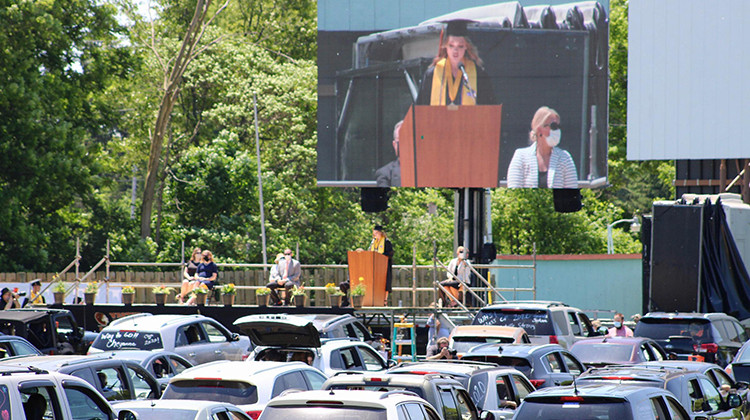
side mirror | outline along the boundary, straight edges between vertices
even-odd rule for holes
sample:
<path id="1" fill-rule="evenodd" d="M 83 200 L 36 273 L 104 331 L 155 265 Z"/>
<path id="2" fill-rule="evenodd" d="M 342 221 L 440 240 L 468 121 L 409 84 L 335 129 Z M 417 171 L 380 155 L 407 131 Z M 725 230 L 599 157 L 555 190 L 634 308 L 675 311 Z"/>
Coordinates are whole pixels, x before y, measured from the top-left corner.
<path id="1" fill-rule="evenodd" d="M 135 412 L 128 410 L 121 410 L 118 414 L 118 420 L 138 420 L 139 416 Z"/>
<path id="2" fill-rule="evenodd" d="M 230 341 L 239 341 L 240 339 L 240 335 L 237 333 L 232 333 L 230 339 Z"/>
<path id="3" fill-rule="evenodd" d="M 742 401 L 741 397 L 737 394 L 728 394 L 726 400 L 729 407 L 730 408 L 736 408 L 741 406 L 742 405 Z"/>
<path id="4" fill-rule="evenodd" d="M 484 411 L 480 414 L 479 418 L 482 420 L 495 420 L 495 417 L 493 413 L 489 411 Z"/>

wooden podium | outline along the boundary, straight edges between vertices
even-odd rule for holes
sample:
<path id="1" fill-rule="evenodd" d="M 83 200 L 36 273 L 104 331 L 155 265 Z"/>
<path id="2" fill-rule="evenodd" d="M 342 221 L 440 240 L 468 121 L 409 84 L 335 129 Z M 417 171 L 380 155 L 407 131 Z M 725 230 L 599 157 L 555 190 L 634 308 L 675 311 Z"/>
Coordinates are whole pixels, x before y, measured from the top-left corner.
<path id="1" fill-rule="evenodd" d="M 361 278 L 366 287 L 366 293 L 363 300 L 363 306 L 383 306 L 385 299 L 385 291 L 388 263 L 388 257 L 382 254 L 372 251 L 348 251 L 348 265 L 350 284 L 352 288 L 358 284 Z"/>
<path id="2" fill-rule="evenodd" d="M 399 131 L 399 147 L 402 187 L 487 188 L 497 187 L 499 183 L 500 142 L 502 105 L 456 106 L 438 106 L 418 105 L 410 108 Z"/>

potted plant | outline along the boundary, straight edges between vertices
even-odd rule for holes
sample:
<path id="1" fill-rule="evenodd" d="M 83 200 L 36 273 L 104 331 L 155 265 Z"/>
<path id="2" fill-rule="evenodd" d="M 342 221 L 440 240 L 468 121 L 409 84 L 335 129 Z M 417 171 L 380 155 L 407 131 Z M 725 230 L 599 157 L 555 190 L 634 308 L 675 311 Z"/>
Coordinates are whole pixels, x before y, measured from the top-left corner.
<path id="1" fill-rule="evenodd" d="M 294 286 L 291 292 L 292 294 L 292 300 L 295 306 L 300 307 L 305 307 L 306 293 L 304 287 L 300 287 Z"/>
<path id="2" fill-rule="evenodd" d="M 234 304 L 236 293 L 236 287 L 233 283 L 229 283 L 221 286 L 221 290 L 223 302 L 224 306 L 231 306 Z"/>
<path id="3" fill-rule="evenodd" d="M 132 286 L 124 286 L 121 291 L 122 295 L 122 303 L 126 305 L 132 305 L 134 302 L 135 288 Z"/>
<path id="4" fill-rule="evenodd" d="M 208 292 L 209 292 L 208 288 L 205 284 L 201 283 L 199 286 L 193 289 L 191 293 L 193 293 L 195 297 L 195 301 L 196 305 L 201 305 L 201 306 L 206 304 L 207 296 Z"/>
<path id="5" fill-rule="evenodd" d="M 266 287 L 263 287 L 256 289 L 256 300 L 258 304 L 258 306 L 267 306 L 269 296 L 270 296 L 271 289 Z"/>
<path id="6" fill-rule="evenodd" d="M 63 304 L 64 302 L 66 291 L 66 285 L 62 280 L 58 280 L 52 287 L 53 295 L 55 304 Z"/>
<path id="7" fill-rule="evenodd" d="M 152 289 L 152 292 L 154 295 L 156 305 L 165 305 L 169 293 L 173 292 L 174 290 L 173 288 L 162 285 L 158 286 L 154 286 Z"/>
<path id="8" fill-rule="evenodd" d="M 366 286 L 363 281 L 364 280 L 361 276 L 357 285 L 351 288 L 350 292 L 352 299 L 352 306 L 359 309 L 362 305 L 363 299 L 366 293 Z"/>
<path id="9" fill-rule="evenodd" d="M 95 301 L 95 298 L 98 292 L 99 284 L 96 280 L 92 282 L 88 283 L 84 291 L 84 300 L 86 305 L 93 305 Z"/>
<path id="10" fill-rule="evenodd" d="M 325 291 L 329 299 L 330 307 L 339 307 L 341 302 L 341 298 L 346 295 L 338 289 L 338 288 L 333 282 L 325 284 Z"/>

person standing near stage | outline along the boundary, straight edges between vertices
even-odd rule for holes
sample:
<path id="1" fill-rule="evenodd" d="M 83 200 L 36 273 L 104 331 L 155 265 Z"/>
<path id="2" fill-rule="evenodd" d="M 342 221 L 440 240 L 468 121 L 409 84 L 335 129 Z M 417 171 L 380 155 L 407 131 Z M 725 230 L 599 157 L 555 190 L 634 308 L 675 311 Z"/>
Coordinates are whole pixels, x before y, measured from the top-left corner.
<path id="1" fill-rule="evenodd" d="M 470 283 L 471 269 L 468 262 L 468 251 L 464 246 L 459 246 L 456 251 L 456 257 L 451 260 L 448 265 L 447 270 L 449 272 L 448 279 L 441 281 L 440 284 L 450 292 L 459 302 L 463 302 L 464 285 Z M 457 301 L 453 299 L 449 300 L 443 291 L 439 290 L 440 297 L 444 305 L 450 307 L 457 306 Z"/>
<path id="2" fill-rule="evenodd" d="M 291 291 L 295 286 L 300 287 L 301 265 L 297 260 L 292 258 L 293 254 L 290 248 L 284 249 L 283 258 L 276 262 L 276 277 L 272 278 L 266 287 L 271 289 L 270 296 L 275 305 L 280 305 L 282 301 L 278 294 L 277 289 L 283 288 L 284 292 L 283 300 L 284 304 L 289 305 L 291 300 Z"/>
<path id="3" fill-rule="evenodd" d="M 455 20 L 448 22 L 445 32 L 441 32 L 438 53 L 432 64 L 425 73 L 417 99 L 417 105 L 486 105 L 495 104 L 494 92 L 489 77 L 483 69 L 483 62 L 479 56 L 476 48 L 468 37 L 467 25 L 470 20 Z"/>
<path id="4" fill-rule="evenodd" d="M 372 234 L 373 238 L 369 248 L 369 250 L 385 255 L 388 259 L 388 264 L 385 289 L 386 291 L 384 306 L 387 306 L 388 298 L 389 293 L 392 291 L 392 270 L 394 251 L 391 241 L 387 237 L 381 225 L 376 225 L 373 230 Z"/>
<path id="5" fill-rule="evenodd" d="M 616 313 L 614 317 L 614 326 L 608 330 L 607 337 L 633 337 L 634 335 L 632 330 L 624 324 L 624 315 L 621 313 Z"/>

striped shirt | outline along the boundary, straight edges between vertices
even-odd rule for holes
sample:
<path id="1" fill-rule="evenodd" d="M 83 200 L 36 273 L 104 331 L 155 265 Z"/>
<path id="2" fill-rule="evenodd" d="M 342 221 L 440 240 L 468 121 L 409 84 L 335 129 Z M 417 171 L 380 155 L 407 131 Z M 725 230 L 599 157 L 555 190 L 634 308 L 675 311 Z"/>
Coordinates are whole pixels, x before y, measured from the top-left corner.
<path id="1" fill-rule="evenodd" d="M 525 148 L 516 149 L 512 159 L 508 168 L 507 179 L 507 188 L 538 188 L 538 163 L 536 155 L 536 141 L 533 144 Z M 552 149 L 547 176 L 547 185 L 551 188 L 578 188 L 578 178 L 576 168 L 572 158 L 568 152 L 562 149 L 556 147 Z"/>

